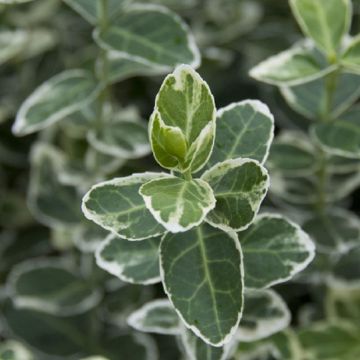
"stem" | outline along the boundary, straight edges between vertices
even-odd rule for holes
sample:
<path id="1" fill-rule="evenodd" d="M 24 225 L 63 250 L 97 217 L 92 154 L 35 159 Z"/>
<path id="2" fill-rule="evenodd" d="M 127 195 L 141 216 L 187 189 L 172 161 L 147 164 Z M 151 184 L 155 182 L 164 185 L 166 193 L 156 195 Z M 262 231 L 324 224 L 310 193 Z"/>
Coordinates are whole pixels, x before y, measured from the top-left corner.
<path id="1" fill-rule="evenodd" d="M 320 164 L 319 169 L 317 173 L 317 189 L 318 193 L 316 207 L 317 211 L 321 214 L 323 214 L 326 208 L 327 199 L 326 198 L 326 187 L 329 179 L 328 168 L 327 170 L 328 164 L 327 163 L 328 159 L 326 154 L 319 145 L 318 149 L 318 160 Z M 325 82 L 325 99 L 323 108 L 320 120 L 324 122 L 332 120 L 331 117 L 332 106 L 337 84 L 339 73 L 339 68 L 333 72 L 327 75 Z M 332 64 L 336 63 L 336 58 L 332 58 L 328 60 Z"/>
<path id="2" fill-rule="evenodd" d="M 192 180 L 192 177 L 191 170 L 189 169 L 181 174 L 184 176 L 185 180 L 190 181 Z"/>

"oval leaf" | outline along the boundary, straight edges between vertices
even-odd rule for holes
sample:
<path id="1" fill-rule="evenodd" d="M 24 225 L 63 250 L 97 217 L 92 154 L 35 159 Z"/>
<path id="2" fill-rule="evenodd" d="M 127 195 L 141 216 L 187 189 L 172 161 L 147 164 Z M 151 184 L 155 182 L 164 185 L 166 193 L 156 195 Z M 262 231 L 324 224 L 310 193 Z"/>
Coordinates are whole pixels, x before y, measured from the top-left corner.
<path id="1" fill-rule="evenodd" d="M 140 186 L 150 180 L 165 176 L 163 174 L 153 173 L 144 173 L 142 174 L 134 174 L 130 176 L 111 180 L 100 183 L 91 188 L 87 194 L 83 198 L 82 208 L 83 212 L 88 219 L 93 221 L 97 224 L 123 238 L 130 240 L 141 240 L 163 234 L 166 230 L 158 223 L 147 209 L 143 200 L 139 193 Z"/>
<path id="2" fill-rule="evenodd" d="M 96 29 L 94 33 L 94 38 L 97 43 L 106 50 L 110 50 L 133 57 L 147 64 L 154 64 L 159 66 L 168 71 L 178 64 L 185 63 L 195 67 L 199 67 L 200 57 L 199 52 L 194 40 L 186 24 L 175 14 L 166 8 L 161 6 L 150 4 L 134 4 L 127 7 L 111 21 L 108 27 L 104 30 Z"/>
<path id="3" fill-rule="evenodd" d="M 275 292 L 271 290 L 248 290 L 245 292 L 244 303 L 244 311 L 237 334 L 237 339 L 241 342 L 250 342 L 259 340 L 267 337 L 286 328 L 290 324 L 291 315 L 287 306 L 283 299 Z"/>
<path id="4" fill-rule="evenodd" d="M 159 257 L 158 252 L 160 241 L 160 237 L 151 238 L 138 242 L 131 242 L 120 238 L 115 235 L 110 235 L 98 248 L 96 252 L 96 261 L 98 266 L 126 282 L 137 284 L 142 284 L 146 285 L 156 283 L 160 281 L 159 266 Z"/>
<path id="5" fill-rule="evenodd" d="M 346 49 L 342 57 L 341 62 L 346 68 L 358 74 L 360 74 L 360 35 L 359 35 L 352 39 L 352 40 Z"/>
<path id="6" fill-rule="evenodd" d="M 178 335 L 181 333 L 181 329 L 178 316 L 168 299 L 158 299 L 147 303 L 128 317 L 128 324 L 135 329 L 140 331 L 168 335 Z"/>
<path id="7" fill-rule="evenodd" d="M 79 110 L 95 99 L 101 89 L 97 84 L 95 79 L 88 72 L 81 70 L 67 70 L 53 77 L 44 83 L 31 94 L 22 105 L 17 113 L 16 120 L 12 129 L 14 134 L 20 136 L 29 134 L 45 128 L 73 113 Z"/>
<path id="8" fill-rule="evenodd" d="M 206 217 L 207 222 L 226 231 L 232 230 L 239 231 L 248 227 L 254 219 L 265 196 L 269 185 L 269 177 L 267 171 L 257 161 L 249 159 L 235 159 L 225 161 L 216 165 L 212 168 L 204 173 L 202 177 L 212 188 L 216 199 L 216 206 Z"/>
<path id="9" fill-rule="evenodd" d="M 238 233 L 239 240 L 243 249 L 244 256 L 245 282 L 246 287 L 251 288 L 264 288 L 287 281 L 297 273 L 301 271 L 313 260 L 315 253 L 315 248 L 313 243 L 305 232 L 300 229 L 299 226 L 278 215 L 264 214 L 259 216 L 251 226 L 245 231 Z"/>
<path id="10" fill-rule="evenodd" d="M 164 236 L 160 246 L 160 262 L 164 288 L 177 312 L 186 325 L 190 329 L 205 342 L 211 345 L 220 346 L 229 341 L 236 331 L 240 320 L 243 306 L 243 279 L 242 256 L 240 245 L 234 233 L 229 234 L 205 224 L 185 233 L 174 234 L 168 233 Z"/>
<path id="11" fill-rule="evenodd" d="M 139 191 L 145 202 L 146 206 L 157 221 L 169 231 L 174 233 L 186 231 L 198 225 L 202 222 L 209 211 L 215 207 L 215 199 L 212 190 L 208 184 L 200 179 L 186 180 L 175 177 L 167 177 L 153 180 L 141 186 Z"/>
<path id="12" fill-rule="evenodd" d="M 150 134 L 150 141 L 155 158 L 160 165 L 168 169 L 176 170 L 182 172 L 189 170 L 195 172 L 201 169 L 210 157 L 215 136 L 215 105 L 213 97 L 207 83 L 189 66 L 183 65 L 176 68 L 173 74 L 168 75 L 165 79 L 160 89 L 156 99 L 155 108 L 150 120 L 149 130 Z M 169 145 L 180 142 L 180 137 L 184 138 L 182 141 L 184 149 L 182 153 L 173 152 Z"/>
<path id="13" fill-rule="evenodd" d="M 267 106 L 263 103 L 257 100 L 247 100 L 240 102 L 231 104 L 217 111 L 216 136 L 213 151 L 210 159 L 206 166 L 209 168 L 219 162 L 240 157 L 253 159 L 262 163 L 266 160 L 274 134 L 274 118 Z"/>

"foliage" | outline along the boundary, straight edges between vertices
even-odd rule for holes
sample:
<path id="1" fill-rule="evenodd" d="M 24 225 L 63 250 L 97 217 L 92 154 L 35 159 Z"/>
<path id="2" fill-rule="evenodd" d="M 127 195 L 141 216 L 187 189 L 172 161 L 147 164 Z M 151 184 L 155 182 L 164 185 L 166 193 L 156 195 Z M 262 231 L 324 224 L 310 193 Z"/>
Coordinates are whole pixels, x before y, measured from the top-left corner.
<path id="1" fill-rule="evenodd" d="M 291 0 L 284 2 L 233 0 L 153 0 L 145 4 L 129 0 L 0 0 L 0 79 L 4 85 L 0 91 L 0 329 L 0 359 L 50 359 L 117 360 L 121 359 L 308 360 L 359 359 L 360 321 L 360 221 L 356 215 L 360 170 L 360 109 L 357 101 L 360 95 L 360 45 L 358 32 L 359 4 L 348 0 Z M 290 10 L 305 38 L 299 39 L 299 30 L 289 18 Z"/>

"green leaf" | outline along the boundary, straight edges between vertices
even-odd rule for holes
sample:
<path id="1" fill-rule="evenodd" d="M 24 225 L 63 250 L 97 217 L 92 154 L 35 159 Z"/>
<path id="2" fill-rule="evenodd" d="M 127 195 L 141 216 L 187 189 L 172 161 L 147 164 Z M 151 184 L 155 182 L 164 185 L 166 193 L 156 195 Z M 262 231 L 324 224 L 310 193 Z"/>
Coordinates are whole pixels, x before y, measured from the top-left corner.
<path id="1" fill-rule="evenodd" d="M 287 131 L 279 134 L 271 147 L 267 164 L 270 170 L 276 171 L 280 171 L 283 175 L 295 177 L 314 173 L 317 167 L 317 161 L 314 154 L 315 150 L 311 143 L 311 140 L 303 136 L 302 133 L 295 131 Z"/>
<path id="2" fill-rule="evenodd" d="M 111 21 L 108 27 L 104 30 L 96 29 L 94 33 L 94 39 L 102 48 L 130 56 L 137 60 L 150 65 L 156 65 L 160 67 L 164 70 L 168 71 L 178 64 L 184 63 L 189 64 L 194 67 L 198 67 L 200 62 L 200 55 L 197 47 L 188 27 L 184 21 L 174 13 L 164 7 L 151 4 L 132 4 L 127 7 Z"/>
<path id="3" fill-rule="evenodd" d="M 360 35 L 357 35 L 357 36 L 353 38 L 345 50 L 345 51 L 340 61 L 348 70 L 357 74 L 360 74 Z"/>
<path id="4" fill-rule="evenodd" d="M 244 308 L 243 315 L 237 333 L 237 339 L 241 342 L 250 342 L 259 340 L 267 337 L 286 328 L 289 325 L 291 316 L 290 312 L 285 302 L 277 293 L 272 290 L 245 290 Z"/>
<path id="5" fill-rule="evenodd" d="M 96 289 L 92 289 L 90 285 L 75 273 L 62 264 L 52 259 L 44 259 L 36 261 L 27 261 L 14 266 L 8 279 L 8 287 L 10 296 L 16 308 L 34 310 L 60 316 L 68 316 L 83 313 L 94 307 L 99 303 L 101 296 L 100 292 Z"/>
<path id="6" fill-rule="evenodd" d="M 225 231 L 229 231 L 233 230 L 238 231 L 243 230 L 249 226 L 254 219 L 267 192 L 269 185 L 269 177 L 267 171 L 256 160 L 238 158 L 238 159 L 227 160 L 214 166 L 202 175 L 202 179 L 208 183 L 213 190 L 215 196 L 216 202 L 215 208 L 207 215 L 206 220 L 208 223 Z"/>
<path id="7" fill-rule="evenodd" d="M 159 264 L 159 257 L 158 252 L 160 241 L 160 237 L 151 238 L 138 242 L 133 242 L 122 239 L 114 235 L 110 235 L 98 248 L 96 252 L 96 261 L 98 266 L 108 272 L 126 282 L 137 284 L 142 284 L 146 285 L 156 283 L 160 281 Z"/>
<path id="8" fill-rule="evenodd" d="M 314 124 L 311 130 L 311 134 L 315 140 L 323 149 L 323 150 L 332 155 L 336 155 L 348 158 L 360 159 L 360 106 L 356 106 L 347 113 L 341 116 L 341 120 L 331 122 Z"/>
<path id="9" fill-rule="evenodd" d="M 142 196 L 148 209 L 157 221 L 169 231 L 174 233 L 186 231 L 202 223 L 205 217 L 215 206 L 215 199 L 211 187 L 204 181 L 200 179 L 187 180 L 176 177 L 169 177 L 152 180 L 141 186 L 139 192 Z"/>
<path id="10" fill-rule="evenodd" d="M 149 154 L 151 150 L 148 140 L 148 135 L 146 126 L 141 121 L 129 120 L 121 120 L 106 125 L 99 131 L 90 131 L 87 138 L 90 144 L 98 151 L 108 155 L 125 159 L 134 159 L 143 157 Z"/>
<path id="11" fill-rule="evenodd" d="M 92 25 L 96 25 L 99 21 L 101 8 L 101 0 L 64 0 L 64 2 L 77 12 Z M 116 18 L 119 14 L 123 10 L 125 6 L 130 0 L 107 0 L 107 16 L 110 20 Z"/>
<path id="12" fill-rule="evenodd" d="M 19 342 L 14 340 L 6 340 L 0 344 L 0 359 L 5 360 L 34 360 L 33 356 L 27 348 Z"/>
<path id="13" fill-rule="evenodd" d="M 295 224 L 280 215 L 262 214 L 255 221 L 247 230 L 237 233 L 243 250 L 244 255 L 245 285 L 249 288 L 265 288 L 289 280 L 296 274 L 304 269 L 313 260 L 315 253 L 315 248 L 313 243 L 305 232 L 304 232 Z"/>
<path id="14" fill-rule="evenodd" d="M 179 321 L 179 318 L 168 299 L 158 299 L 147 303 L 130 315 L 127 320 L 129 325 L 138 331 L 162 334 L 165 335 L 178 335 L 181 333 L 181 329 Z"/>
<path id="15" fill-rule="evenodd" d="M 215 347 L 210 345 L 197 336 L 191 331 L 183 328 L 181 336 L 181 341 L 185 351 L 186 359 L 193 360 L 205 359 L 208 360 L 224 360 L 228 359 L 228 356 L 231 351 L 232 342 L 228 343 L 223 346 L 219 347 Z"/>
<path id="16" fill-rule="evenodd" d="M 282 87 L 281 90 L 282 94 L 289 105 L 291 107 L 297 112 L 310 119 L 317 120 L 323 115 L 323 105 L 326 100 L 326 82 L 324 78 L 322 78 L 308 83 L 293 87 Z M 332 100 L 330 118 L 337 118 L 357 100 L 360 95 L 360 77 L 359 75 L 343 73 L 339 76 Z"/>
<path id="17" fill-rule="evenodd" d="M 30 181 L 30 185 L 28 193 L 28 206 L 32 213 L 39 222 L 51 227 L 75 225 L 81 221 L 82 217 L 79 207 L 80 199 L 76 189 L 73 187 L 64 185 L 60 182 L 59 178 L 64 160 L 61 153 L 51 146 L 43 143 L 39 143 L 32 149 L 31 158 L 32 168 Z"/>
<path id="18" fill-rule="evenodd" d="M 340 254 L 346 252 L 355 245 L 359 244 L 360 238 L 360 222 L 359 218 L 349 211 L 339 208 L 333 208 L 320 215 L 314 215 L 306 220 L 301 227 L 311 236 L 311 238 L 315 241 L 317 252 L 331 254 L 335 256 Z"/>
<path id="19" fill-rule="evenodd" d="M 112 84 L 137 76 L 145 76 L 158 75 L 166 73 L 163 68 L 153 64 L 147 63 L 133 57 L 124 54 L 120 54 L 115 51 L 107 51 L 106 55 L 108 63 L 107 83 Z M 99 61 L 97 64 L 97 71 L 99 71 L 100 63 Z"/>
<path id="20" fill-rule="evenodd" d="M 34 0 L 0 0 L 0 4 L 8 4 L 12 5 L 24 3 L 29 2 Z"/>
<path id="21" fill-rule="evenodd" d="M 13 30 L 15 31 L 7 30 L 2 30 L 0 33 L 0 65 L 10 60 L 19 54 L 22 50 L 25 45 L 28 38 L 27 36 L 27 32 L 22 30 Z"/>
<path id="22" fill-rule="evenodd" d="M 250 76 L 259 81 L 278 86 L 296 86 L 322 77 L 336 69 L 336 65 L 330 66 L 328 65 L 322 55 L 317 51 L 312 42 L 302 41 L 289 49 L 267 59 L 256 66 L 250 71 Z"/>
<path id="23" fill-rule="evenodd" d="M 166 77 L 162 85 L 156 98 L 155 108 L 150 120 L 149 129 L 151 146 L 156 160 L 162 166 L 168 169 L 184 172 L 189 170 L 195 172 L 201 169 L 209 159 L 213 146 L 215 135 L 215 105 L 213 97 L 209 88 L 205 81 L 189 66 L 185 65 L 181 65 L 171 74 Z M 175 151 L 178 148 L 170 145 L 175 143 L 182 148 Z"/>
<path id="24" fill-rule="evenodd" d="M 319 48 L 323 50 L 328 56 L 335 56 L 340 43 L 346 33 L 348 32 L 351 19 L 351 2 L 348 0 L 290 0 L 290 4 L 294 15 L 304 34 L 313 39 Z"/>
<path id="25" fill-rule="evenodd" d="M 201 226 L 193 229 L 184 234 L 174 234 L 168 233 L 164 236 L 160 246 L 160 269 L 165 290 L 177 312 L 186 325 L 190 329 L 205 342 L 214 346 L 220 346 L 228 342 L 236 331 L 241 317 L 243 305 L 243 279 L 242 256 L 240 245 L 234 233 L 227 233 L 204 224 Z"/>
<path id="26" fill-rule="evenodd" d="M 141 174 L 134 174 L 130 176 L 122 178 L 118 178 L 100 183 L 92 187 L 84 197 L 82 207 L 83 212 L 88 219 L 93 221 L 97 224 L 123 238 L 130 240 L 141 240 L 163 234 L 165 230 L 154 218 L 147 209 L 143 200 L 139 193 L 139 189 L 142 184 L 154 179 L 163 177 L 165 174 L 157 173 L 145 173 Z"/>
<path id="27" fill-rule="evenodd" d="M 336 323 L 327 323 L 325 322 L 312 324 L 310 327 L 300 330 L 298 334 L 302 347 L 303 353 L 307 353 L 307 358 L 311 360 L 331 360 L 335 359 L 348 360 L 354 360 L 359 358 L 360 354 L 360 342 L 359 329 L 355 326 L 349 323 L 337 321 Z"/>
<path id="28" fill-rule="evenodd" d="M 72 317 L 60 317 L 36 311 L 15 308 L 8 302 L 2 311 L 6 329 L 10 330 L 11 334 L 22 340 L 25 344 L 29 345 L 33 348 L 40 350 L 43 354 L 48 355 L 56 356 L 65 358 L 75 356 L 84 350 L 87 341 L 88 331 L 91 328 L 89 318 L 85 315 L 79 315 Z"/>
<path id="29" fill-rule="evenodd" d="M 96 80 L 88 72 L 81 70 L 67 70 L 53 77 L 41 85 L 27 98 L 18 111 L 15 122 L 12 129 L 14 134 L 20 136 L 29 134 L 45 128 L 73 113 L 81 109 L 95 99 L 100 90 L 100 86 L 97 86 Z"/>
<path id="30" fill-rule="evenodd" d="M 274 118 L 267 106 L 263 103 L 257 100 L 247 100 L 236 103 L 233 103 L 217 111 L 217 121 L 216 136 L 213 151 L 207 166 L 208 168 L 220 162 L 241 157 L 254 159 L 262 163 L 266 160 L 273 137 L 274 129 Z"/>

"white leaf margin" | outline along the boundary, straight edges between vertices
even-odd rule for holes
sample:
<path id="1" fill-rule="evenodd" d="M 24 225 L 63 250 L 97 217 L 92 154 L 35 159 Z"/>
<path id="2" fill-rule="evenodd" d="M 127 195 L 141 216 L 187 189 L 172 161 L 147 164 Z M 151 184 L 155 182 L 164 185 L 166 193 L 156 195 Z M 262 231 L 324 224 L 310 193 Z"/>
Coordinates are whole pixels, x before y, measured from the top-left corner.
<path id="1" fill-rule="evenodd" d="M 59 259 L 42 258 L 44 259 L 27 260 L 17 265 L 14 268 L 8 276 L 6 288 L 7 295 L 11 298 L 15 307 L 19 309 L 29 309 L 45 312 L 52 315 L 63 316 L 70 316 L 79 314 L 88 311 L 99 303 L 102 297 L 102 292 L 98 289 L 94 289 L 88 288 L 91 290 L 92 294 L 75 305 L 67 306 L 69 308 L 65 310 L 58 306 L 50 303 L 46 300 L 36 299 L 32 296 L 17 295 L 15 288 L 17 280 L 24 274 L 30 271 L 43 268 L 51 268 L 63 270 L 72 274 L 80 281 L 78 274 L 75 270 L 70 268 L 65 259 L 57 260 Z"/>
<path id="2" fill-rule="evenodd" d="M 236 336 L 237 340 L 241 342 L 250 342 L 259 340 L 265 338 L 274 334 L 284 329 L 289 326 L 291 319 L 291 314 L 284 300 L 274 291 L 270 289 L 257 290 L 254 289 L 250 290 L 246 290 L 245 295 L 245 308 L 246 306 L 246 293 L 253 293 L 262 294 L 267 297 L 270 301 L 270 306 L 281 310 L 283 316 L 279 318 L 264 319 L 260 319 L 260 321 L 255 320 L 258 327 L 254 330 L 250 330 L 245 328 L 241 326 L 241 322 L 238 330 Z"/>
<path id="3" fill-rule="evenodd" d="M 176 212 L 172 213 L 168 221 L 165 222 L 161 217 L 162 210 L 154 210 L 152 203 L 152 197 L 142 194 L 142 187 L 150 183 L 159 180 L 157 179 L 151 180 L 139 188 L 139 193 L 143 198 L 146 206 L 158 223 L 159 223 L 168 231 L 172 233 L 176 233 L 185 232 L 201 224 L 205 220 L 206 216 L 211 210 L 215 208 L 216 200 L 214 196 L 213 191 L 209 184 L 201 179 L 196 178 L 191 180 L 191 182 L 195 182 L 207 190 L 210 197 L 210 202 L 208 207 L 202 207 L 202 216 L 197 222 L 192 222 L 188 225 L 184 227 L 185 226 L 180 225 L 179 220 L 183 214 L 184 210 L 183 206 L 176 206 Z M 179 179 L 178 177 L 169 175 L 165 178 L 174 179 Z"/>
<path id="4" fill-rule="evenodd" d="M 151 180 L 169 177 L 170 175 L 165 173 L 147 172 L 142 173 L 135 173 L 129 176 L 116 178 L 98 183 L 90 188 L 83 198 L 81 207 L 82 211 L 86 218 L 92 221 L 103 228 L 107 230 L 113 234 L 123 239 L 130 241 L 138 241 L 147 239 L 153 237 L 162 235 L 166 230 L 150 236 L 143 237 L 134 239 L 129 239 L 125 237 L 117 232 L 110 226 L 106 226 L 99 220 L 99 216 L 94 212 L 87 209 L 86 204 L 90 197 L 92 191 L 98 188 L 109 185 L 119 186 L 124 185 L 129 185 L 136 184 L 140 183 L 141 178 L 145 182 Z M 121 230 L 127 227 L 125 227 L 118 229 Z M 143 205 L 146 207 L 146 204 Z"/>
<path id="5" fill-rule="evenodd" d="M 201 57 L 199 49 L 196 44 L 195 39 L 188 25 L 183 21 L 181 17 L 167 8 L 161 5 L 155 4 L 135 3 L 137 4 L 129 4 L 126 11 L 127 13 L 131 12 L 142 11 L 153 12 L 157 12 L 171 16 L 180 27 L 186 32 L 187 36 L 187 43 L 188 47 L 193 55 L 193 61 L 189 65 L 195 69 L 199 67 L 201 63 Z M 133 55 L 126 52 L 115 49 L 102 40 L 100 34 L 100 29 L 94 29 L 93 34 L 93 39 L 104 49 L 116 53 L 120 56 L 124 56 L 128 59 L 136 61 L 143 64 L 155 67 L 159 71 L 168 72 L 173 70 L 173 67 L 153 62 L 142 57 L 137 55 Z"/>
<path id="6" fill-rule="evenodd" d="M 245 164 L 250 163 L 257 165 L 260 169 L 263 175 L 267 177 L 265 185 L 266 190 L 262 196 L 257 207 L 253 209 L 254 213 L 252 220 L 246 225 L 236 229 L 234 229 L 225 224 L 218 224 L 213 222 L 205 217 L 205 221 L 209 224 L 214 227 L 222 230 L 226 232 L 233 231 L 237 232 L 245 230 L 253 223 L 260 209 L 262 203 L 265 198 L 270 187 L 270 178 L 269 174 L 267 170 L 261 163 L 256 160 L 248 158 L 237 158 L 233 159 L 229 159 L 222 162 L 216 164 L 202 174 L 201 179 L 207 182 L 211 180 L 212 176 L 216 176 L 216 175 L 220 168 L 226 165 L 230 165 L 226 170 L 233 169 L 240 167 Z M 215 199 L 216 197 L 216 193 L 214 193 Z"/>
<path id="7" fill-rule="evenodd" d="M 43 129 L 53 124 L 71 114 L 79 110 L 93 101 L 97 96 L 103 86 L 102 84 L 96 86 L 91 95 L 86 99 L 70 106 L 65 107 L 61 110 L 54 113 L 44 120 L 38 123 L 30 125 L 26 124 L 26 115 L 29 109 L 35 104 L 56 85 L 60 82 L 72 77 L 81 77 L 90 79 L 92 75 L 88 72 L 80 69 L 73 69 L 71 70 L 66 70 L 52 77 L 37 87 L 23 103 L 18 111 L 15 122 L 12 127 L 12 131 L 14 135 L 23 136 Z"/>
<path id="8" fill-rule="evenodd" d="M 106 239 L 96 248 L 95 255 L 96 263 L 99 267 L 123 281 L 127 283 L 135 284 L 148 285 L 159 283 L 161 279 L 160 275 L 156 277 L 150 278 L 145 281 L 135 281 L 134 278 L 125 275 L 124 272 L 126 266 L 122 265 L 115 261 L 108 261 L 104 260 L 101 254 L 104 249 L 115 239 L 116 240 L 117 235 L 111 234 L 106 237 Z M 119 238 L 118 241 L 130 241 L 125 239 Z M 143 241 L 149 240 L 152 238 L 148 238 Z"/>
<path id="9" fill-rule="evenodd" d="M 143 326 L 141 323 L 142 321 L 147 315 L 151 310 L 159 308 L 171 308 L 171 309 L 177 317 L 177 315 L 169 300 L 167 299 L 157 299 L 147 303 L 137 310 L 130 314 L 127 320 L 128 325 L 135 329 L 140 331 L 160 334 L 167 335 L 181 335 L 181 329 L 179 325 L 175 327 L 167 328 L 163 328 L 159 326 Z"/>
<path id="10" fill-rule="evenodd" d="M 242 307 L 239 312 L 236 322 L 229 332 L 223 339 L 223 340 L 217 343 L 212 343 L 207 337 L 203 335 L 197 327 L 188 323 L 177 308 L 173 302 L 171 297 L 171 293 L 167 287 L 165 282 L 165 278 L 163 265 L 162 260 L 161 243 L 160 246 L 160 274 L 163 286 L 164 291 L 168 297 L 171 303 L 179 317 L 187 329 L 191 330 L 195 335 L 211 346 L 220 347 L 228 343 L 232 340 L 236 333 L 243 313 L 244 305 L 244 293 L 245 289 L 244 276 L 244 267 L 243 254 L 241 246 L 238 238 L 236 232 L 233 231 L 224 233 L 227 235 L 233 240 L 236 248 L 239 252 L 240 256 L 240 267 L 241 279 L 240 279 L 243 291 L 242 294 Z M 163 241 L 166 234 L 162 237 L 162 241 Z"/>

